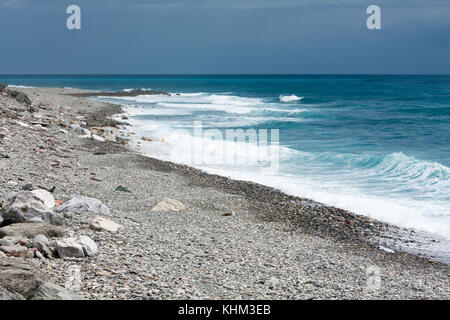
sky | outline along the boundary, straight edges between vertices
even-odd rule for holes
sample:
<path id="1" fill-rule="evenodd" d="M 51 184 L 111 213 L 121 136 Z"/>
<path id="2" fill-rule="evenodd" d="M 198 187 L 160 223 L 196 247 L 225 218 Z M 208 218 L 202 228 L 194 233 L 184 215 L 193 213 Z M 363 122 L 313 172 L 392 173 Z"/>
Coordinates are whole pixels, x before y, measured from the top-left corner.
<path id="1" fill-rule="evenodd" d="M 450 0 L 200 0 L 0 0 L 0 74 L 381 74 L 450 74 Z M 81 30 L 68 30 L 66 26 L 67 15 L 66 10 L 69 5 L 78 5 L 81 9 Z M 365 12 L 369 5 L 378 5 L 381 9 L 381 30 L 369 30 L 365 24 L 369 15 Z"/>

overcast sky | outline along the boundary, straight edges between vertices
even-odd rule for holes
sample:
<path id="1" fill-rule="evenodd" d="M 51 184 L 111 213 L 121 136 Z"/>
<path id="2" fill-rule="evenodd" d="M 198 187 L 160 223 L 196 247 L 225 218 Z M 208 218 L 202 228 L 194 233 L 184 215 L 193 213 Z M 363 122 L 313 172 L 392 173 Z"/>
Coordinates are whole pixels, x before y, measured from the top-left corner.
<path id="1" fill-rule="evenodd" d="M 23 73 L 176 73 L 292 73 L 299 74 L 322 73 L 401 73 L 450 74 L 450 0 L 375 0 L 371 1 L 345 0 L 88 0 L 81 1 L 48 0 L 0 0 L 0 74 Z M 69 31 L 66 27 L 66 9 L 71 3 L 81 7 L 82 29 Z M 366 26 L 366 8 L 372 4 L 380 5 L 382 15 L 381 30 L 368 30 Z"/>

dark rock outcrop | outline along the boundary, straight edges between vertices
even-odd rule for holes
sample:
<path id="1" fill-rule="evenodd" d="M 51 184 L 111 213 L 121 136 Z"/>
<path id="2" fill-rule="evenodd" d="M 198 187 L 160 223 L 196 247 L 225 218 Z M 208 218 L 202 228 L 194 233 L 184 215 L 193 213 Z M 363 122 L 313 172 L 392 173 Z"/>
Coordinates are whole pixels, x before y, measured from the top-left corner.
<path id="1" fill-rule="evenodd" d="M 7 92 L 11 97 L 15 98 L 18 102 L 24 103 L 28 105 L 32 105 L 30 104 L 32 103 L 28 96 L 24 93 L 19 91 L 8 89 L 7 88 Z"/>
<path id="2" fill-rule="evenodd" d="M 40 271 L 35 267 L 21 259 L 15 258 L 0 258 L 0 287 L 12 294 L 18 294 L 21 296 L 26 298 L 29 294 L 38 288 L 43 283 Z"/>

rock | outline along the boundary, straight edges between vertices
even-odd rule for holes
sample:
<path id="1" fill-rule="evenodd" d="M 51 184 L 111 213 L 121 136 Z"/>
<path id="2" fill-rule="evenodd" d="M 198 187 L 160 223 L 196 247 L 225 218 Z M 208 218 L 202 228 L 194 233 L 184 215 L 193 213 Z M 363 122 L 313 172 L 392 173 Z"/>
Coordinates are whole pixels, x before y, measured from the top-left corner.
<path id="1" fill-rule="evenodd" d="M 37 249 L 35 252 L 35 256 L 36 258 L 41 260 L 45 259 L 45 258 Z"/>
<path id="2" fill-rule="evenodd" d="M 28 241 L 28 239 L 23 237 L 13 236 L 6 236 L 1 240 L 6 240 L 12 243 L 14 244 L 12 245 L 23 243 L 27 243 Z"/>
<path id="3" fill-rule="evenodd" d="M 80 236 L 76 238 L 74 237 L 65 238 L 60 240 L 55 241 L 56 250 L 60 258 L 81 258 L 87 256 L 91 256 L 95 255 L 98 251 L 98 247 L 96 243 L 90 238 L 86 236 Z"/>
<path id="4" fill-rule="evenodd" d="M 17 223 L 1 228 L 0 229 L 0 239 L 8 236 L 13 237 L 18 237 L 33 238 L 39 235 L 43 235 L 49 238 L 62 237 L 66 235 L 67 233 L 65 229 L 61 227 L 49 224 L 43 223 Z"/>
<path id="5" fill-rule="evenodd" d="M 75 238 L 63 238 L 65 239 L 57 240 L 55 242 L 56 250 L 60 258 L 71 257 L 77 257 L 81 258 L 86 256 L 85 255 L 81 244 L 77 242 Z"/>
<path id="6" fill-rule="evenodd" d="M 229 211 L 225 213 L 221 216 L 235 216 L 235 212 L 231 211 Z"/>
<path id="7" fill-rule="evenodd" d="M 12 258 L 2 258 L 0 261 L 0 287 L 2 287 L 11 293 L 15 294 L 19 294 L 26 298 L 29 292 L 39 287 L 43 282 L 41 273 L 38 269 L 22 259 Z"/>
<path id="8" fill-rule="evenodd" d="M 25 93 L 14 90 L 8 89 L 6 90 L 9 95 L 14 98 L 18 101 L 22 103 L 25 103 L 29 105 L 31 104 L 31 100 L 29 98 Z"/>
<path id="9" fill-rule="evenodd" d="M 50 258 L 53 256 L 52 251 L 48 248 L 47 244 L 48 246 L 49 241 L 47 237 L 43 235 L 39 235 L 34 238 L 32 243 L 32 247 L 37 249 L 39 251 L 36 251 L 42 253 L 45 257 Z"/>
<path id="10" fill-rule="evenodd" d="M 90 226 L 90 228 L 99 231 L 108 231 L 114 233 L 118 231 L 118 230 L 121 226 L 118 224 L 110 220 L 103 218 L 99 216 L 97 216 L 91 221 Z"/>
<path id="11" fill-rule="evenodd" d="M 25 256 L 27 254 L 28 250 L 28 248 L 23 246 L 18 245 L 14 245 L 12 246 L 0 246 L 0 251 L 5 252 L 3 253 L 8 254 L 17 257 Z"/>
<path id="12" fill-rule="evenodd" d="M 25 258 L 30 259 L 35 257 L 35 251 L 37 250 L 32 249 L 28 249 L 28 250 L 24 256 Z"/>
<path id="13" fill-rule="evenodd" d="M 0 251 L 0 258 L 7 257 L 7 256 L 4 252 Z"/>
<path id="14" fill-rule="evenodd" d="M 67 217 L 65 217 L 65 214 L 57 213 L 55 213 L 51 216 L 50 223 L 57 226 L 65 226 L 69 224 Z"/>
<path id="15" fill-rule="evenodd" d="M 6 85 L 2 83 L 0 83 L 0 92 L 2 92 L 6 87 Z"/>
<path id="16" fill-rule="evenodd" d="M 102 137 L 94 134 L 91 135 L 92 139 L 98 141 L 103 142 L 106 140 Z"/>
<path id="17" fill-rule="evenodd" d="M 2 246 L 0 247 L 0 251 L 1 251 L 7 254 L 11 255 L 15 257 L 23 257 L 27 254 L 28 250 L 28 248 L 26 247 L 15 245 L 11 245 L 13 246 Z"/>
<path id="18" fill-rule="evenodd" d="M 185 210 L 185 206 L 180 202 L 179 201 L 168 198 L 165 198 L 153 208 L 152 207 L 151 211 L 178 211 Z"/>
<path id="19" fill-rule="evenodd" d="M 21 189 L 23 190 L 30 191 L 34 189 L 34 185 L 33 187 L 32 183 L 26 183 Z"/>
<path id="20" fill-rule="evenodd" d="M 8 240 L 4 239 L 0 239 L 0 246 L 12 246 L 16 243 L 14 243 Z"/>
<path id="21" fill-rule="evenodd" d="M 49 241 L 47 237 L 44 235 L 40 234 L 36 236 L 35 236 L 33 240 L 33 247 L 35 247 L 34 245 L 35 243 L 39 243 L 40 241 L 40 243 L 47 244 Z"/>
<path id="22" fill-rule="evenodd" d="M 83 246 L 83 250 L 86 256 L 91 256 L 95 255 L 98 251 L 98 247 L 96 243 L 90 238 L 86 236 L 80 236 L 78 239 L 79 243 Z"/>
<path id="23" fill-rule="evenodd" d="M 56 212 L 60 213 L 64 213 L 68 212 L 81 214 L 88 213 L 107 215 L 111 214 L 109 210 L 105 205 L 103 205 L 101 201 L 97 199 L 83 196 L 74 196 L 71 200 L 56 208 Z"/>
<path id="24" fill-rule="evenodd" d="M 87 129 L 83 128 L 76 124 L 71 124 L 68 126 L 76 132 L 76 133 L 81 134 L 88 137 L 91 137 L 91 132 Z"/>
<path id="25" fill-rule="evenodd" d="M 3 219 L 8 222 L 11 223 L 32 222 L 37 223 L 51 220 L 53 213 L 52 209 L 49 206 L 48 199 L 41 191 L 36 195 L 28 191 L 21 191 L 11 194 L 3 208 Z"/>
<path id="26" fill-rule="evenodd" d="M 1 287 L 0 288 L 0 301 L 11 300 L 24 300 L 24 299 L 21 295 L 12 293 L 5 289 Z"/>
<path id="27" fill-rule="evenodd" d="M 36 290 L 34 290 L 28 294 L 28 299 L 31 300 L 84 300 L 81 296 L 66 289 L 58 285 L 49 282 L 45 282 L 39 286 Z"/>
<path id="28" fill-rule="evenodd" d="M 45 206 L 49 209 L 53 209 L 55 205 L 55 200 L 53 196 L 49 191 L 42 189 L 36 189 L 31 191 L 31 193 L 37 198 L 43 202 Z"/>

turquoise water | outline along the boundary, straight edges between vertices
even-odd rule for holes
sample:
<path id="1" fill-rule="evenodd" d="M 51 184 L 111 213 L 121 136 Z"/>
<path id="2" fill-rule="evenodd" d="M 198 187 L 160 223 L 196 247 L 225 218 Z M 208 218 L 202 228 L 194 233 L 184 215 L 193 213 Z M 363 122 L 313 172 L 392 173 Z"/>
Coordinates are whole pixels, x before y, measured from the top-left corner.
<path id="1" fill-rule="evenodd" d="M 105 101 L 124 104 L 138 141 L 142 135 L 165 141 L 156 143 L 141 143 L 141 150 L 147 154 L 164 159 L 190 164 L 208 171 L 241 179 L 251 180 L 279 188 L 284 191 L 403 226 L 431 232 L 450 238 L 450 76 L 311 76 L 217 76 L 0 76 L 0 82 L 29 86 L 50 86 L 113 91 L 138 88 L 168 91 L 173 96 L 142 96 L 134 98 L 99 98 Z M 196 139 L 194 153 L 200 153 L 210 161 L 195 162 L 185 148 L 185 139 L 173 130 L 184 129 L 193 132 L 194 121 L 201 121 L 204 129 L 218 129 L 222 132 L 229 128 L 256 129 L 279 129 L 280 152 L 278 171 L 272 172 L 263 170 L 270 159 L 262 157 L 259 162 L 248 165 L 216 161 L 213 155 L 217 149 L 217 142 L 207 138 Z M 242 144 L 236 148 L 241 153 L 258 154 L 258 145 L 242 150 Z"/>

